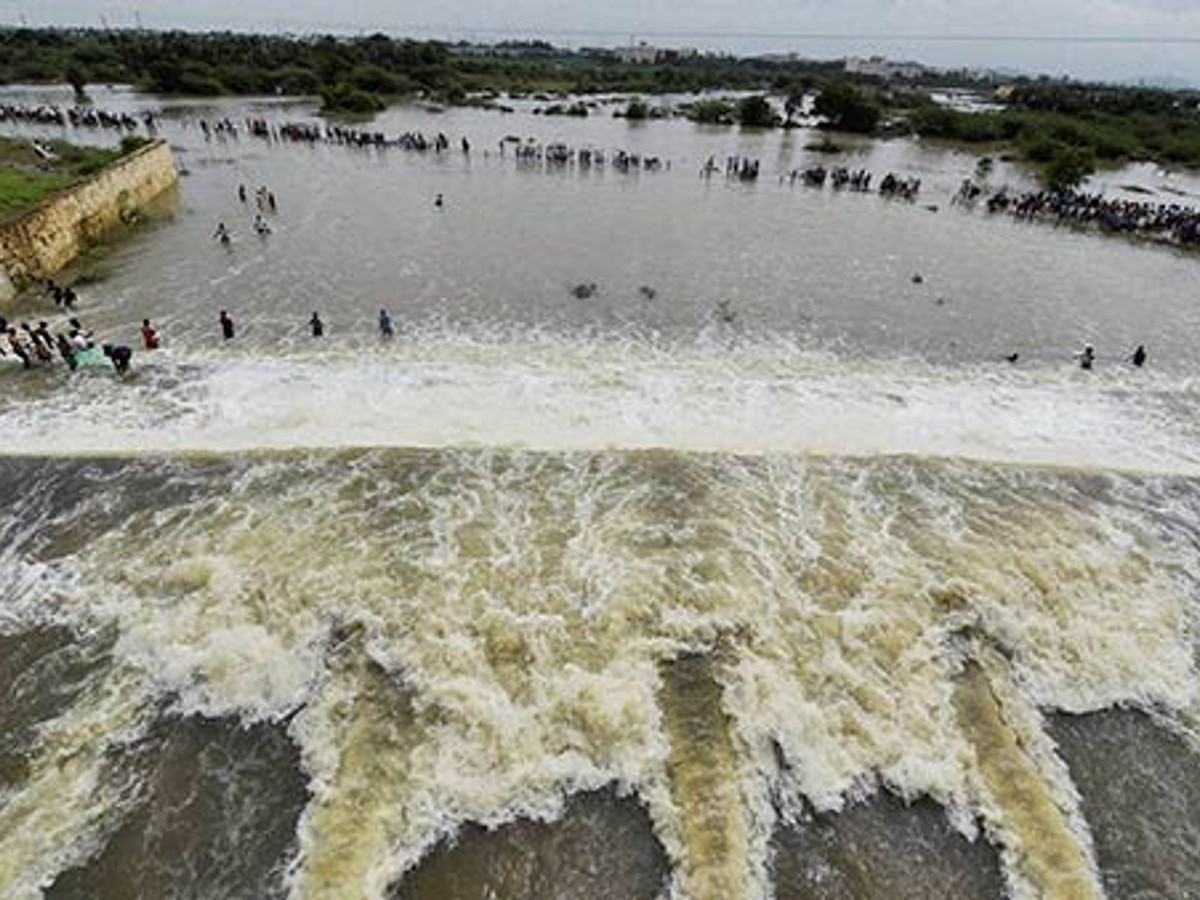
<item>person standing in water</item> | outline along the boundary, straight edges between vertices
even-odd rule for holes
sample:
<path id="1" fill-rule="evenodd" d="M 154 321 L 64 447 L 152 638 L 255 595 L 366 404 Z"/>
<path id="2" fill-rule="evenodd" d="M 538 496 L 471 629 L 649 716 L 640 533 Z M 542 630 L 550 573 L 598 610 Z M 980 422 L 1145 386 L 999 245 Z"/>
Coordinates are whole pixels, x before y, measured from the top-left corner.
<path id="1" fill-rule="evenodd" d="M 220 310 L 219 323 L 222 330 L 224 340 L 228 341 L 234 338 L 235 334 L 235 328 L 233 319 L 226 310 Z"/>
<path id="2" fill-rule="evenodd" d="M 309 324 L 313 338 L 321 338 L 324 333 L 324 323 L 320 318 L 318 312 L 314 311 L 310 320 Z"/>
<path id="3" fill-rule="evenodd" d="M 28 369 L 32 367 L 32 360 L 29 352 L 21 340 L 18 332 L 16 328 L 10 326 L 7 332 L 10 352 L 22 362 L 24 368 Z"/>
<path id="4" fill-rule="evenodd" d="M 141 328 L 141 333 L 144 349 L 149 350 L 154 350 L 159 348 L 160 344 L 159 338 L 156 330 L 152 325 L 149 319 L 144 319 Z"/>
<path id="5" fill-rule="evenodd" d="M 1095 359 L 1095 353 L 1093 345 L 1087 343 L 1081 352 L 1077 354 L 1081 368 L 1087 370 L 1091 370 Z"/>
<path id="6" fill-rule="evenodd" d="M 391 338 L 394 334 L 394 323 L 391 315 L 386 308 L 381 308 L 379 312 L 379 330 L 382 338 Z"/>
<path id="7" fill-rule="evenodd" d="M 132 351 L 128 346 L 121 344 L 109 344 L 107 343 L 102 345 L 102 351 L 104 355 L 111 360 L 118 375 L 123 376 L 128 372 L 132 355 Z"/>
<path id="8" fill-rule="evenodd" d="M 1131 358 L 1131 361 L 1134 366 L 1140 368 L 1146 363 L 1147 355 L 1144 345 L 1138 345 Z"/>
<path id="9" fill-rule="evenodd" d="M 56 341 L 59 354 L 66 363 L 71 371 L 75 371 L 78 366 L 78 362 L 76 358 L 76 350 L 72 345 L 66 336 L 61 333 L 57 335 Z"/>

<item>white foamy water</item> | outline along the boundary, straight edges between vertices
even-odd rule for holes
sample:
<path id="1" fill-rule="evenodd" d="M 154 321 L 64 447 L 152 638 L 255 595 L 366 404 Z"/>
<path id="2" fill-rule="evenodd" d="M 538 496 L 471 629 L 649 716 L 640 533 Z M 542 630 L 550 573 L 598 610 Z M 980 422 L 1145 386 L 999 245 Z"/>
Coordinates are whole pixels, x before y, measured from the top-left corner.
<path id="1" fill-rule="evenodd" d="M 0 452 L 41 455 L 358 447 L 489 447 L 557 451 L 669 448 L 682 451 L 833 456 L 915 455 L 1022 464 L 1186 474 L 1199 472 L 1198 396 L 1192 379 L 1120 368 L 1094 373 L 1063 366 L 1018 368 L 1001 363 L 947 369 L 908 359 L 869 362 L 721 333 L 691 346 L 667 346 L 641 339 L 598 341 L 546 336 L 499 341 L 438 329 L 392 342 L 260 358 L 231 346 L 226 354 L 177 351 L 141 355 L 137 375 L 123 384 L 92 370 L 78 374 L 48 396 L 10 397 L 0 407 Z"/>

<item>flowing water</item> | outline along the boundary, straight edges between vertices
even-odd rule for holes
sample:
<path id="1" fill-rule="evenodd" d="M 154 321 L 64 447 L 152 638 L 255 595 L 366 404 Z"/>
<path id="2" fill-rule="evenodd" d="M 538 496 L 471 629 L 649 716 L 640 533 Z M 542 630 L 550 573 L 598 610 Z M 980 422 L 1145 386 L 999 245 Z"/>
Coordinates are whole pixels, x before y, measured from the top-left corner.
<path id="1" fill-rule="evenodd" d="M 919 204 L 788 187 L 776 175 L 812 161 L 805 134 L 746 134 L 674 122 L 564 121 L 515 112 L 389 110 L 373 128 L 448 133 L 453 151 L 440 155 L 202 138 L 197 117 L 309 118 L 312 105 L 266 101 L 168 104 L 161 129 L 188 173 L 158 218 L 79 270 L 82 318 L 102 336 L 132 341 L 146 315 L 164 332 L 164 350 L 135 356 L 132 377 L 0 368 L 0 893 L 6 897 L 725 898 L 1195 896 L 1198 695 L 1195 636 L 1200 558 L 1200 386 L 1190 338 L 1200 323 L 1200 262 L 1187 254 L 950 208 L 949 197 L 974 160 L 897 141 L 848 151 L 848 164 L 924 178 Z M 519 165 L 498 143 L 507 134 L 659 154 L 671 167 L 639 174 Z M 699 179 L 702 162 L 739 152 L 764 160 L 758 184 Z M 254 236 L 236 185 L 270 186 L 280 202 L 268 239 Z M 1102 178 L 1197 193 L 1194 180 L 1140 168 Z M 138 109 L 158 101 L 100 89 L 97 105 Z M 373 324 L 381 305 L 397 313 L 399 335 L 381 342 Z M 1085 340 L 1098 345 L 1096 370 L 1079 371 L 1070 355 Z M 46 298 L 30 298 L 16 315 L 59 320 Z M 239 323 L 235 341 L 221 341 L 215 315 L 226 307 Z M 1122 362 L 1137 342 L 1151 351 L 1144 371 Z M 318 342 L 305 329 L 314 308 L 329 326 Z M 236 235 L 229 249 L 210 239 L 222 219 Z"/>

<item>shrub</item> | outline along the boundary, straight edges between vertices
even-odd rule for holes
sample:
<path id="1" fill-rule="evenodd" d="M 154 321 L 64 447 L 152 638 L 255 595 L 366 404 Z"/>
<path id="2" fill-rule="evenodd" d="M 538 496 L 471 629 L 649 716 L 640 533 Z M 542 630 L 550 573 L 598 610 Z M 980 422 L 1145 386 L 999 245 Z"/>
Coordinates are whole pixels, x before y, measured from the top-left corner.
<path id="1" fill-rule="evenodd" d="M 693 121 L 700 123 L 719 124 L 732 124 L 734 120 L 734 107 L 727 101 L 713 99 L 698 101 L 687 107 L 687 117 Z"/>
<path id="2" fill-rule="evenodd" d="M 353 87 L 365 92 L 375 94 L 393 94 L 397 92 L 397 82 L 393 75 L 377 65 L 368 64 L 357 66 L 350 72 L 347 80 Z"/>
<path id="3" fill-rule="evenodd" d="M 737 113 L 739 123 L 744 127 L 774 127 L 777 123 L 777 118 L 768 100 L 763 95 L 754 95 L 742 99 L 738 104 Z"/>
<path id="4" fill-rule="evenodd" d="M 643 120 L 649 117 L 650 110 L 648 104 L 640 98 L 635 98 L 628 103 L 623 114 L 625 119 L 638 120 Z"/>
<path id="5" fill-rule="evenodd" d="M 323 111 L 328 112 L 344 112 L 360 114 L 365 114 L 377 112 L 383 109 L 384 105 L 380 98 L 369 92 L 351 86 L 341 82 L 333 88 L 322 91 Z"/>
<path id="6" fill-rule="evenodd" d="M 1089 147 L 1065 146 L 1059 148 L 1043 170 L 1042 177 L 1046 186 L 1054 190 L 1065 191 L 1074 189 L 1087 177 L 1095 171 L 1095 152 Z"/>
<path id="7" fill-rule="evenodd" d="M 872 133 L 878 124 L 881 114 L 879 108 L 865 97 L 861 91 L 853 85 L 843 80 L 828 85 L 815 100 L 814 109 L 816 113 L 826 118 L 830 127 L 839 130 L 860 133 Z"/>

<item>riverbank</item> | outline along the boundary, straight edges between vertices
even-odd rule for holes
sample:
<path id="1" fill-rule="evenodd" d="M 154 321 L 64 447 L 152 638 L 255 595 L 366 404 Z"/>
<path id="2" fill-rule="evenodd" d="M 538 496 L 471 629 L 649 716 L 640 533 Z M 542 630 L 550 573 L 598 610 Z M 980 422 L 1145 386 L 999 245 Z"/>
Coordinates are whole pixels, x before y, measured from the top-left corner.
<path id="1" fill-rule="evenodd" d="M 34 201 L 0 221 L 0 309 L 10 303 L 21 291 L 40 280 L 51 276 L 120 227 L 137 221 L 148 204 L 173 186 L 179 177 L 168 143 L 159 140 L 147 143 L 75 185 L 68 174 L 38 176 L 18 170 L 14 180 L 20 183 L 20 174 L 31 174 L 23 195 Z M 93 156 L 106 151 L 90 151 Z"/>

